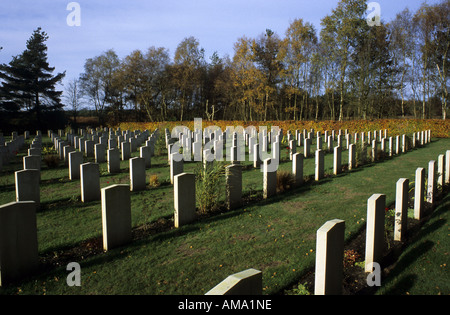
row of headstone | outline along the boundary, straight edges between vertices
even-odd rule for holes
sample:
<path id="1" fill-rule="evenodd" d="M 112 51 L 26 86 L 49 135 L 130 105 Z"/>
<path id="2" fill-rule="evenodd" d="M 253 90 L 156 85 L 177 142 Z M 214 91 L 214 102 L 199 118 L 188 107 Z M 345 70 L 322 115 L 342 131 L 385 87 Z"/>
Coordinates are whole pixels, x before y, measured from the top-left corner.
<path id="1" fill-rule="evenodd" d="M 170 174 L 171 181 L 173 184 L 173 176 L 183 172 L 183 154 L 176 152 L 169 154 Z M 324 150 L 318 149 L 316 152 L 316 180 L 322 179 L 324 175 Z M 349 169 L 354 168 L 356 163 L 356 149 L 354 144 L 350 144 L 349 149 Z M 340 172 L 340 164 L 341 159 L 340 157 L 342 150 L 338 145 L 339 149 L 335 149 L 334 156 L 335 154 L 334 173 L 336 174 Z M 259 143 L 254 144 L 253 156 L 254 168 L 259 167 L 261 162 L 259 158 Z M 238 155 L 236 146 L 231 146 L 231 163 L 239 163 Z M 203 160 L 205 164 L 213 161 L 216 157 L 209 158 L 207 157 L 212 155 L 208 148 L 203 153 Z M 375 161 L 377 153 L 377 142 L 373 139 L 372 148 L 372 160 Z M 310 153 L 309 144 L 309 138 L 305 143 L 304 158 L 308 157 Z M 296 153 L 295 146 L 292 139 L 290 147 L 291 149 L 290 159 L 293 160 Z M 272 159 L 279 160 L 279 145 L 277 141 L 275 143 L 277 149 L 273 153 Z M 168 143 L 169 151 L 170 152 L 172 144 Z M 298 173 L 295 168 L 292 173 Z M 215 144 L 220 141 L 219 140 L 214 142 Z M 166 135 L 166 139 L 168 139 L 167 134 Z M 249 142 L 253 144 L 253 141 Z M 298 160 L 298 154 L 297 156 L 297 162 Z"/>
<path id="2" fill-rule="evenodd" d="M 328 221 L 317 231 L 316 241 L 315 289 L 315 295 L 333 295 L 342 294 L 343 265 L 345 230 L 345 221 L 336 219 Z M 385 232 L 386 194 L 374 194 L 368 199 L 367 204 L 365 259 L 365 273 L 372 273 L 376 267 L 375 264 L 381 262 L 386 249 Z M 429 161 L 427 187 L 425 187 L 425 168 L 417 168 L 415 177 L 414 218 L 418 220 L 422 219 L 424 203 L 425 199 L 433 208 L 435 201 L 435 197 L 438 189 L 442 190 L 443 185 L 450 185 L 450 149 L 438 156 L 438 168 L 436 173 L 435 160 Z M 404 241 L 407 231 L 409 178 L 400 178 L 396 184 L 394 232 L 394 241 Z"/>
<path id="3" fill-rule="evenodd" d="M 114 139 L 109 139 L 110 148 L 105 151 L 105 147 L 103 143 L 94 144 L 95 163 L 85 163 L 92 166 L 83 166 L 83 152 L 76 149 L 68 151 L 68 156 L 69 178 L 72 180 L 81 179 L 81 184 L 82 196 L 84 191 L 88 192 L 91 188 L 83 189 L 83 182 L 90 183 L 95 183 L 95 197 L 93 200 L 98 200 L 100 195 L 100 189 L 98 184 L 99 180 L 99 170 L 88 171 L 88 169 L 98 169 L 98 164 L 103 162 L 107 163 L 108 173 L 120 173 L 120 160 L 129 160 L 130 182 L 130 187 L 131 191 L 136 191 L 145 189 L 146 176 L 145 169 L 151 167 L 151 157 L 154 151 L 154 147 L 159 133 L 156 129 L 149 137 L 147 131 L 140 133 L 137 131 L 131 133 L 126 131 L 123 133 L 128 142 L 124 141 L 121 142 L 121 151 L 115 145 Z M 142 144 L 145 140 L 145 145 L 139 147 L 140 157 L 131 158 L 131 154 L 132 142 L 138 145 Z M 93 140 L 85 140 L 84 142 L 87 148 Z M 110 131 L 110 135 L 116 135 L 120 132 L 115 132 Z M 141 135 L 136 138 L 131 137 L 135 134 Z M 86 168 L 86 172 L 82 172 L 83 167 Z M 79 144 L 81 145 L 82 142 L 80 137 Z M 92 200 L 89 196 L 86 200 Z M 84 133 L 85 137 L 90 134 Z M 135 143 L 133 139 L 138 139 Z M 97 166 L 93 166 L 90 164 L 96 164 Z M 117 137 L 123 137 L 121 134 Z M 80 150 L 83 147 L 79 146 Z M 106 137 L 99 137 L 101 139 Z M 68 147 L 67 144 L 64 148 Z"/>
<path id="4" fill-rule="evenodd" d="M 258 154 L 254 154 L 254 146 L 258 143 L 257 139 L 258 137 L 261 151 L 267 153 L 268 149 L 268 144 L 272 142 L 272 151 L 271 156 L 275 158 L 279 155 L 279 148 L 282 137 L 282 130 L 272 133 L 264 130 L 258 134 L 254 128 L 249 133 L 245 131 L 241 133 L 228 129 L 223 132 L 218 128 L 213 132 L 206 127 L 203 132 L 197 129 L 192 132 L 188 128 L 178 130 L 180 131 L 172 138 L 168 129 L 165 129 L 166 148 L 168 149 L 168 161 L 170 165 L 171 153 L 178 153 L 178 148 L 183 148 L 182 158 L 186 161 L 191 161 L 193 156 L 194 161 L 202 161 L 206 159 L 206 162 L 211 162 L 212 160 L 223 161 L 224 157 L 223 154 L 226 153 L 226 160 L 236 163 L 245 160 L 245 152 L 244 147 L 248 147 L 252 159 L 259 165 L 262 159 Z"/>
<path id="5" fill-rule="evenodd" d="M 94 157 L 96 163 L 102 163 L 107 161 L 108 154 L 108 150 L 119 150 L 120 154 L 121 160 L 129 160 L 132 153 L 140 149 L 142 157 L 146 158 L 146 165 L 149 166 L 151 162 L 150 158 L 153 154 L 154 150 L 154 146 L 159 133 L 157 129 L 150 135 L 148 129 L 141 133 L 140 131 L 117 131 L 115 132 L 111 129 L 109 133 L 92 131 L 86 133 L 82 128 L 79 132 L 83 135 L 82 136 L 69 133 L 65 135 L 66 140 L 50 131 L 50 136 L 54 144 L 55 149 L 59 152 L 60 158 L 65 160 L 67 163 L 68 153 L 75 151 L 81 152 L 88 157 Z M 143 151 L 140 146 L 145 142 L 144 149 Z"/>
<path id="6" fill-rule="evenodd" d="M 28 274 L 36 269 L 38 259 L 37 250 L 36 201 L 17 201 L 0 207 L 0 248 L 3 259 L 1 261 L 0 286 Z M 317 231 L 316 262 L 315 294 L 340 294 L 342 289 L 342 264 L 344 240 L 345 222 L 341 220 L 330 220 Z M 131 210 L 130 189 L 129 185 L 114 185 L 101 189 L 103 245 L 106 251 L 131 241 Z M 384 222 L 386 195 L 376 194 L 367 200 L 367 221 L 365 271 L 372 272 L 374 263 L 380 261 L 384 248 Z M 195 208 L 195 176 L 185 173 L 175 176 L 174 214 L 176 228 L 194 220 Z M 231 276 L 206 294 L 260 294 L 261 282 L 261 272 L 251 269 Z M 397 182 L 396 203 L 395 240 L 403 240 L 406 232 L 408 179 L 402 178 Z M 438 155 L 438 180 L 445 184 L 450 184 L 450 149 L 444 155 Z M 236 180 L 241 176 L 239 165 L 231 165 L 227 170 L 227 186 L 235 187 L 227 193 L 236 197 L 240 195 L 239 184 Z M 430 160 L 428 177 L 427 202 L 434 204 L 435 176 L 435 162 Z M 416 200 L 423 201 L 423 169 L 419 168 L 416 177 Z M 82 173 L 98 173 L 98 166 L 94 163 L 87 163 L 80 168 Z M 416 209 L 416 201 L 414 212 L 420 216 L 420 208 Z M 237 201 L 229 197 L 230 205 Z M 10 246 L 12 241 L 21 246 Z M 83 186 L 93 184 L 84 181 Z M 92 198 L 85 193 L 83 198 Z"/>
<path id="7" fill-rule="evenodd" d="M 193 220 L 195 216 L 195 177 L 191 174 L 183 173 L 174 175 L 174 210 L 175 226 L 178 227 L 187 223 Z M 5 208 L 16 208 L 21 206 L 28 207 L 32 203 L 34 211 L 39 207 L 39 168 L 26 169 L 27 159 L 24 158 L 24 170 L 16 172 L 16 202 L 12 205 L 5 205 Z M 98 163 L 85 163 L 79 165 L 82 201 L 85 202 L 102 198 L 102 207 L 108 208 L 101 192 L 99 182 L 99 172 Z M 240 165 L 232 165 L 227 168 L 227 203 L 230 209 L 239 205 L 241 201 L 242 185 L 242 175 Z M 264 160 L 264 169 L 266 170 L 264 176 L 264 197 L 270 197 L 276 190 L 276 173 L 268 171 L 271 159 Z M 130 159 L 130 171 L 131 183 L 127 188 L 128 193 L 134 190 L 133 186 L 138 190 L 142 183 L 133 174 L 133 170 L 140 169 L 138 173 L 142 174 L 143 165 L 145 165 L 145 159 L 141 158 Z M 449 182 L 450 164 L 450 151 L 446 151 L 447 158 L 439 157 L 438 168 L 440 171 L 439 181 Z M 293 155 L 293 173 L 295 169 L 295 176 L 301 183 L 302 164 L 303 156 L 297 153 Z M 434 162 L 432 168 L 430 167 L 429 183 L 434 183 Z M 433 187 L 428 189 L 427 196 L 428 200 L 433 200 L 434 192 Z M 317 150 L 317 159 L 320 165 L 321 157 L 320 159 L 321 152 Z M 39 137 L 36 138 L 36 147 L 31 149 L 39 148 Z M 75 156 L 75 154 L 80 152 L 70 152 L 68 156 Z M 416 178 L 416 185 L 424 181 Z M 445 167 L 443 162 L 447 160 Z M 125 196 L 123 200 L 129 200 Z M 59 142 L 58 148 L 62 146 Z M 113 201 L 108 204 L 115 204 Z M 104 245 L 106 249 L 109 245 Z M 29 155 L 32 157 L 38 155 Z M 105 240 L 105 244 L 109 243 Z M 127 220 L 121 220 L 127 222 Z"/>
<path id="8" fill-rule="evenodd" d="M 327 222 L 316 231 L 316 254 L 314 295 L 333 295 L 342 294 L 343 278 L 343 266 L 345 235 L 345 220 L 334 219 Z M 374 271 L 376 263 L 381 262 L 386 248 L 385 239 L 385 218 L 386 194 L 374 194 L 367 200 L 367 207 L 365 261 L 365 272 L 370 273 Z M 206 293 L 206 295 L 262 295 L 262 272 L 254 269 L 249 269 L 239 273 L 231 275 Z M 404 241 L 407 229 L 409 178 L 400 178 L 396 184 L 394 235 L 394 241 Z M 415 205 L 414 209 L 415 219 L 421 220 L 424 200 L 424 168 L 418 168 L 416 172 L 415 185 Z M 445 156 L 442 154 L 438 156 L 438 188 L 450 184 L 450 150 L 447 150 Z M 433 205 L 435 201 L 434 197 L 436 188 L 435 174 L 435 161 L 431 160 L 428 166 L 428 181 L 426 197 L 427 202 Z"/>
<path id="9" fill-rule="evenodd" d="M 54 145 L 60 153 L 60 158 L 67 157 L 69 172 L 69 177 L 71 180 L 80 179 L 81 201 L 86 202 L 100 199 L 100 176 L 98 163 L 83 163 L 83 153 L 75 150 L 70 150 L 70 146 L 49 131 L 50 138 L 53 138 Z M 41 157 L 41 137 L 39 131 L 36 137 L 33 141 L 28 150 L 28 156 L 23 157 L 23 170 L 15 172 L 15 180 L 16 202 L 29 201 L 34 201 L 37 209 L 40 207 L 40 189 L 39 185 L 40 181 Z M 142 171 L 142 165 L 146 166 L 147 158 L 150 159 L 149 153 L 152 151 L 140 149 L 144 157 L 140 158 L 130 159 L 130 182 L 132 191 L 140 190 L 145 188 L 145 167 Z M 112 149 L 108 155 L 108 170 L 111 172 L 120 172 L 120 162 L 116 149 Z M 156 141 L 153 138 L 152 142 Z"/>
<path id="10" fill-rule="evenodd" d="M 69 153 L 69 177 L 71 180 L 81 178 L 80 182 L 81 190 L 81 200 L 84 202 L 100 199 L 99 168 L 97 163 L 82 163 L 83 159 L 81 152 L 73 151 Z M 39 208 L 39 183 L 40 173 L 40 157 L 36 155 L 31 155 L 24 158 L 24 170 L 16 174 L 16 201 L 34 200 Z M 136 191 L 145 189 L 145 173 L 146 161 L 144 157 L 130 159 L 130 183 L 131 191 Z M 235 183 L 242 183 L 241 169 L 236 167 L 230 170 L 226 178 L 230 181 L 234 181 L 233 185 L 227 183 L 227 202 L 234 207 L 239 204 L 240 196 L 242 192 L 242 186 Z M 264 198 L 268 198 L 275 194 L 277 185 L 276 171 L 270 171 L 268 166 L 272 163 L 272 159 L 266 159 L 263 164 L 263 194 Z M 295 184 L 301 184 L 303 180 L 303 156 L 298 153 L 293 154 L 292 171 Z M 316 150 L 315 179 L 317 181 L 322 179 L 324 175 L 324 158 L 322 150 Z M 173 157 L 179 153 L 173 153 L 171 158 L 170 175 L 172 184 L 176 175 L 183 173 L 183 167 L 182 160 L 178 161 Z M 341 152 L 340 147 L 335 147 L 334 154 L 334 174 L 338 174 L 340 171 Z M 112 172 L 113 162 L 119 163 L 116 149 L 111 149 L 108 152 L 108 169 Z M 351 144 L 349 152 L 349 170 L 354 167 L 355 154 L 354 153 L 354 144 Z M 57 143 L 60 149 L 61 145 L 55 137 Z M 115 160 L 113 155 L 115 151 Z"/>
<path id="11" fill-rule="evenodd" d="M 16 280 L 21 279 L 37 270 L 38 264 L 38 244 L 36 215 L 37 205 L 35 201 L 16 201 L 0 206 L 0 286 L 6 285 Z M 131 211 L 130 190 L 129 185 L 114 185 L 101 189 L 103 245 L 105 251 L 128 243 L 131 239 Z M 86 165 L 82 168 L 82 172 L 95 172 L 96 168 L 94 163 L 89 163 L 92 165 Z M 95 196 L 86 194 L 87 190 L 84 193 L 83 198 L 94 198 Z M 83 182 L 84 185 L 88 184 L 90 186 L 94 184 Z M 26 171 L 15 172 L 16 174 Z"/>
<path id="12" fill-rule="evenodd" d="M 24 135 L 18 135 L 17 132 L 13 132 L 12 135 L 11 140 L 7 141 L 5 141 L 5 139 L 2 133 L 0 133 L 0 172 L 2 169 L 4 164 L 8 163 L 11 157 L 12 157 L 18 152 L 20 148 L 24 145 L 25 139 Z"/>
<path id="13" fill-rule="evenodd" d="M 16 202 L 26 202 L 30 201 L 34 202 L 34 207 L 37 211 L 40 207 L 40 186 L 41 174 L 40 176 L 41 168 L 41 132 L 37 130 L 35 138 L 32 141 L 28 150 L 27 151 L 28 155 L 23 157 L 23 169 L 15 172 L 15 184 Z M 30 134 L 27 130 L 23 136 L 13 135 L 12 139 L 29 139 Z M 20 144 L 23 145 L 24 141 Z"/>
<path id="14" fill-rule="evenodd" d="M 190 187 L 195 187 L 195 179 L 192 174 L 183 173 L 183 162 L 179 153 L 172 153 L 170 162 L 171 180 L 174 184 L 175 216 L 175 225 L 178 226 L 192 221 L 195 216 L 195 190 L 184 191 L 183 186 Z M 230 209 L 239 204 L 242 192 L 242 171 L 239 165 L 233 164 L 226 168 L 226 202 Z M 277 186 L 277 169 L 269 166 L 274 162 L 271 158 L 263 160 L 263 198 L 267 199 L 276 194 Z M 300 185 L 303 181 L 303 160 L 304 156 L 300 153 L 294 153 L 292 163 L 292 173 L 294 180 L 294 185 Z M 324 150 L 316 150 L 315 167 L 315 180 L 318 181 L 324 178 Z M 334 150 L 334 156 L 333 171 L 335 175 L 341 173 L 341 147 L 337 146 Z M 351 144 L 349 152 L 349 170 L 356 166 L 355 144 Z M 376 156 L 377 145 L 376 140 L 372 140 L 374 149 L 373 156 Z M 178 156 L 178 161 L 175 160 L 174 156 Z M 185 202 L 179 200 L 186 200 L 186 204 Z"/>
<path id="15" fill-rule="evenodd" d="M 168 129 L 165 129 L 166 146 L 168 150 L 168 164 L 171 164 L 171 153 L 180 153 L 179 158 L 190 162 L 193 156 L 194 161 L 210 161 L 214 160 L 223 161 L 223 153 L 226 152 L 226 159 L 234 163 L 245 160 L 245 148 L 248 148 L 249 160 L 253 161 L 255 167 L 259 167 L 263 160 L 270 157 L 279 160 L 281 139 L 283 138 L 283 130 L 275 130 L 268 132 L 264 129 L 257 133 L 256 128 L 248 130 L 244 129 L 239 132 L 229 129 L 222 133 L 220 129 L 212 131 L 205 127 L 203 132 L 197 129 L 193 132 L 186 128 L 177 130 L 173 138 Z M 374 131 L 372 137 L 370 132 L 360 134 L 355 133 L 352 144 L 352 135 L 345 130 L 346 145 L 343 144 L 341 129 L 337 133 L 333 130 L 330 135 L 326 130 L 324 136 L 327 147 L 323 148 L 323 140 L 321 131 L 316 133 L 316 150 L 324 150 L 323 154 L 333 151 L 333 143 L 337 138 L 337 146 L 350 150 L 351 145 L 360 141 L 362 146 L 368 144 L 372 146 L 372 161 L 376 160 L 376 153 L 378 149 L 378 144 L 381 143 L 381 150 L 384 152 L 388 151 L 390 156 L 406 152 L 408 148 L 406 135 L 387 138 L 387 130 L 380 132 Z M 314 135 L 314 129 L 307 133 L 305 128 L 302 133 L 296 129 L 296 141 L 289 130 L 287 134 L 287 139 L 290 161 L 299 147 L 303 145 L 303 153 L 305 158 L 311 157 L 312 143 Z M 412 134 L 412 148 L 431 142 L 431 130 L 416 133 Z M 269 143 L 272 144 L 270 156 L 268 153 Z M 183 148 L 183 153 L 179 152 L 179 148 Z"/>

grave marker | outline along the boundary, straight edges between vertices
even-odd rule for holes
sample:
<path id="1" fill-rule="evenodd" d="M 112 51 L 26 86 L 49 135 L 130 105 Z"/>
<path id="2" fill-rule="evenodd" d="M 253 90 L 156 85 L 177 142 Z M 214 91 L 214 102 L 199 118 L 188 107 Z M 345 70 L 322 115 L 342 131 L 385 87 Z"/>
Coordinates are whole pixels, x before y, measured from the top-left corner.
<path id="1" fill-rule="evenodd" d="M 129 142 L 123 141 L 125 142 L 121 142 L 121 157 L 122 161 L 129 160 L 131 156 L 131 143 Z"/>
<path id="2" fill-rule="evenodd" d="M 151 166 L 151 147 L 149 146 L 143 146 L 141 147 L 140 148 L 140 157 L 145 159 L 145 168 L 150 168 Z"/>
<path id="3" fill-rule="evenodd" d="M 248 269 L 246 270 L 229 276 L 216 286 L 207 292 L 205 295 L 262 295 L 262 272 L 258 270 L 252 269 Z"/>
<path id="4" fill-rule="evenodd" d="M 86 140 L 85 143 L 85 153 L 87 157 L 94 157 L 94 141 L 90 140 Z"/>
<path id="5" fill-rule="evenodd" d="M 63 147 L 64 163 L 67 166 L 69 162 L 69 154 L 70 152 L 74 152 L 75 150 L 75 148 L 70 145 L 67 145 Z"/>
<path id="6" fill-rule="evenodd" d="M 106 160 L 106 145 L 104 144 L 95 144 L 94 147 L 95 162 L 98 163 L 104 163 Z"/>
<path id="7" fill-rule="evenodd" d="M 315 180 L 318 181 L 324 178 L 324 151 L 319 149 L 320 150 L 316 150 L 315 155 Z"/>
<path id="8" fill-rule="evenodd" d="M 29 170 L 15 171 L 15 182 L 16 200 L 17 202 L 26 201 L 34 201 L 36 209 L 40 209 L 40 188 L 39 184 L 40 178 L 40 174 L 39 170 L 33 169 L 27 169 Z"/>
<path id="9" fill-rule="evenodd" d="M 398 241 L 402 241 L 405 237 L 407 229 L 408 200 L 409 179 L 405 178 L 400 178 L 396 184 L 396 190 L 395 213 L 394 236 L 394 240 Z"/>
<path id="10" fill-rule="evenodd" d="M 310 153 L 310 148 L 311 140 L 310 138 L 306 138 L 305 140 L 304 138 L 304 157 L 307 158 L 309 157 Z"/>
<path id="11" fill-rule="evenodd" d="M 174 177 L 179 174 L 183 173 L 184 167 L 183 161 L 182 158 L 182 154 L 178 153 L 173 153 L 171 154 L 170 155 L 170 176 L 171 184 L 174 184 Z"/>
<path id="12" fill-rule="evenodd" d="M 178 228 L 193 221 L 195 218 L 196 205 L 195 190 L 195 175 L 192 173 L 182 173 L 174 176 L 174 226 Z"/>
<path id="13" fill-rule="evenodd" d="M 425 176 L 425 172 L 424 168 L 417 168 L 415 174 L 415 189 L 414 187 L 415 192 L 414 201 L 414 218 L 418 220 L 420 220 L 422 217 L 423 208 L 424 202 Z"/>
<path id="14" fill-rule="evenodd" d="M 111 149 L 108 149 L 107 152 L 107 160 L 108 172 L 112 174 L 113 173 L 120 173 L 120 153 L 119 149 L 115 148 Z"/>
<path id="15" fill-rule="evenodd" d="M 113 185 L 108 187 L 101 189 L 102 215 L 103 247 L 105 251 L 121 246 L 131 241 L 131 206 L 130 185 Z"/>
<path id="16" fill-rule="evenodd" d="M 337 175 L 341 173 L 341 155 L 342 150 L 340 146 L 336 146 L 338 147 L 334 147 L 333 166 L 333 171 L 334 175 Z"/>
<path id="17" fill-rule="evenodd" d="M 428 172 L 427 191 L 427 202 L 431 204 L 434 204 L 435 200 L 435 191 L 436 193 L 435 184 L 436 179 L 435 174 L 435 160 L 430 160 L 428 166 Z"/>
<path id="18" fill-rule="evenodd" d="M 376 140 L 372 140 L 372 162 L 375 162 L 377 159 L 377 142 Z"/>
<path id="19" fill-rule="evenodd" d="M 226 200 L 227 208 L 230 210 L 240 207 L 242 203 L 242 167 L 237 164 L 235 165 L 230 165 L 225 168 L 226 184 Z"/>
<path id="20" fill-rule="evenodd" d="M 450 184 L 450 150 L 447 150 L 445 156 L 445 184 Z"/>
<path id="21" fill-rule="evenodd" d="M 349 156 L 348 169 L 351 170 L 355 168 L 356 164 L 356 148 L 355 144 L 350 144 L 349 149 Z"/>
<path id="22" fill-rule="evenodd" d="M 99 164 L 95 163 L 85 163 L 80 165 L 80 178 L 81 194 L 81 198 L 82 202 L 87 202 L 101 199 L 100 183 Z"/>
<path id="23" fill-rule="evenodd" d="M 130 187 L 131 191 L 140 191 L 145 189 L 146 181 L 145 162 L 144 158 L 136 157 L 135 158 L 131 158 L 129 161 L 130 181 Z"/>
<path id="24" fill-rule="evenodd" d="M 13 202 L 6 204 L 0 206 L 0 287 L 27 276 L 34 272 L 37 268 L 39 263 L 38 252 L 37 227 L 36 218 L 36 204 L 32 201 L 25 201 L 21 202 Z"/>
<path id="25" fill-rule="evenodd" d="M 384 233 L 385 213 L 386 195 L 382 194 L 374 194 L 367 200 L 367 214 L 366 237 L 365 269 L 366 272 L 373 272 L 373 263 L 380 263 L 385 247 Z"/>
<path id="26" fill-rule="evenodd" d="M 69 178 L 70 180 L 79 179 L 80 177 L 80 165 L 82 164 L 83 160 L 83 156 L 82 152 L 74 151 L 69 153 Z"/>
<path id="27" fill-rule="evenodd" d="M 253 147 L 253 164 L 254 168 L 258 168 L 260 166 L 261 162 L 260 158 L 260 154 L 259 149 L 260 151 L 260 145 L 257 143 L 255 143 Z"/>
<path id="28" fill-rule="evenodd" d="M 295 185 L 298 186 L 302 184 L 303 182 L 303 155 L 300 153 L 296 153 L 293 155 L 292 166 L 292 171 Z"/>
<path id="29" fill-rule="evenodd" d="M 32 155 L 34 156 L 24 156 L 23 159 L 23 169 L 35 169 L 39 171 L 41 170 L 41 157 L 36 155 Z"/>
<path id="30" fill-rule="evenodd" d="M 444 184 L 444 172 L 445 156 L 442 154 L 441 153 L 438 157 L 438 161 L 437 176 L 437 187 L 442 191 Z"/>
<path id="31" fill-rule="evenodd" d="M 317 230 L 316 237 L 316 253 L 315 276 L 315 295 L 337 295 L 342 293 L 343 268 L 345 221 L 336 219 L 326 222 L 321 228 Z"/>
<path id="32" fill-rule="evenodd" d="M 263 161 L 263 198 L 266 199 L 276 194 L 277 184 L 277 172 L 276 170 L 271 172 L 269 170 L 269 166 L 272 162 L 273 163 L 272 159 L 268 158 Z"/>

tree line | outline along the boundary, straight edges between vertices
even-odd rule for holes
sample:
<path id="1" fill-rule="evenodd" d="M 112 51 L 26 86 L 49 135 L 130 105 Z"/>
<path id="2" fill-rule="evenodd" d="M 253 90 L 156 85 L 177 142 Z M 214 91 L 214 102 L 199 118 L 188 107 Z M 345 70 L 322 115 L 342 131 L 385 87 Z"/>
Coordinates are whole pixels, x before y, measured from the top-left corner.
<path id="1" fill-rule="evenodd" d="M 374 27 L 367 19 L 367 2 L 363 0 L 340 0 L 333 11 L 321 19 L 321 31 L 316 30 L 312 24 L 300 18 L 293 21 L 282 36 L 269 29 L 253 39 L 242 35 L 234 44 L 234 55 L 220 57 L 217 52 L 208 58 L 198 39 L 188 36 L 177 46 L 173 59 L 166 48 L 152 46 L 145 51 L 137 50 L 120 59 L 113 49 L 86 60 L 83 73 L 66 84 L 65 104 L 74 116 L 84 106 L 93 107 L 101 122 L 124 121 L 181 121 L 201 117 L 208 120 L 233 120 L 256 121 L 279 120 L 325 120 L 370 119 L 393 117 L 431 118 L 436 117 L 446 118 L 448 107 L 448 65 L 450 0 L 445 0 L 433 5 L 423 4 L 415 13 L 405 8 L 390 22 L 381 21 Z M 22 101 L 21 107 L 37 105 L 31 98 Z"/>

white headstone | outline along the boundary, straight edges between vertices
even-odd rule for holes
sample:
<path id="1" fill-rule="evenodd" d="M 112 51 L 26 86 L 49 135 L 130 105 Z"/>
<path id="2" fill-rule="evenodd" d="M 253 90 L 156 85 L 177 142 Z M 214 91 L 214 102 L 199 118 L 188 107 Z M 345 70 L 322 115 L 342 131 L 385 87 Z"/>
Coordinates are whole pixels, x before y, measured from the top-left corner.
<path id="1" fill-rule="evenodd" d="M 242 169 L 241 165 L 230 165 L 225 168 L 226 176 L 226 203 L 229 210 L 231 210 L 241 206 L 242 202 Z"/>
<path id="2" fill-rule="evenodd" d="M 436 164 L 434 160 L 430 160 L 428 166 L 428 172 L 427 191 L 427 202 L 431 204 L 434 204 L 435 200 L 436 184 L 435 186 L 436 182 L 435 170 L 436 166 L 434 165 Z"/>
<path id="3" fill-rule="evenodd" d="M 190 173 L 182 173 L 174 176 L 174 226 L 178 228 L 193 221 L 195 218 L 196 203 L 195 192 L 195 175 Z"/>
<path id="4" fill-rule="evenodd" d="M 263 161 L 263 198 L 266 199 L 276 194 L 277 184 L 277 172 L 276 170 L 271 172 L 268 170 L 272 169 L 268 166 L 275 161 L 269 158 Z"/>
<path id="5" fill-rule="evenodd" d="M 315 155 L 315 180 L 318 181 L 324 178 L 324 151 L 322 150 L 316 150 Z"/>
<path id="6" fill-rule="evenodd" d="M 100 183 L 99 164 L 95 163 L 85 163 L 80 165 L 80 176 L 81 194 L 81 198 L 82 202 L 87 202 L 96 200 L 100 200 L 100 194 L 101 196 L 100 187 Z"/>
<path id="7" fill-rule="evenodd" d="M 131 191 L 137 191 L 144 190 L 145 188 L 146 183 L 145 160 L 144 158 L 136 157 L 135 158 L 131 158 L 129 161 L 130 181 L 130 187 Z"/>
<path id="8" fill-rule="evenodd" d="M 39 263 L 36 212 L 36 204 L 32 201 L 24 201 L 22 202 L 13 202 L 6 204 L 0 206 L 0 287 L 10 284 L 15 281 L 30 275 L 37 269 Z"/>
<path id="9" fill-rule="evenodd" d="M 39 184 L 40 178 L 40 174 L 39 170 L 33 169 L 24 170 L 15 172 L 15 180 L 16 200 L 17 202 L 26 201 L 34 201 L 37 209 L 41 208 L 40 207 L 40 188 Z"/>
<path id="10" fill-rule="evenodd" d="M 108 149 L 107 152 L 107 160 L 108 172 L 111 173 L 119 173 L 120 171 L 120 153 L 119 149 L 115 148 L 111 149 Z"/>
<path id="11" fill-rule="evenodd" d="M 292 171 L 294 179 L 294 182 L 296 186 L 301 185 L 303 182 L 303 154 L 299 153 L 295 153 L 293 156 L 292 165 Z"/>
<path id="12" fill-rule="evenodd" d="M 102 217 L 103 247 L 105 251 L 121 246 L 131 241 L 131 206 L 130 187 L 127 185 L 114 185 L 101 189 Z"/>
<path id="13" fill-rule="evenodd" d="M 414 192 L 415 190 L 414 201 L 414 218 L 418 220 L 420 220 L 422 217 L 424 201 L 425 177 L 425 172 L 424 168 L 417 168 L 415 174 L 415 185 Z"/>
<path id="14" fill-rule="evenodd" d="M 396 184 L 396 192 L 395 211 L 394 234 L 394 240 L 398 241 L 402 241 L 405 237 L 407 229 L 408 200 L 409 179 L 405 178 L 400 178 Z"/>
<path id="15" fill-rule="evenodd" d="M 333 171 L 334 175 L 337 175 L 341 173 L 341 159 L 342 153 L 341 155 L 342 150 L 340 146 L 336 146 L 335 148 L 334 146 L 333 166 Z"/>
<path id="16" fill-rule="evenodd" d="M 367 214 L 366 237 L 365 269 L 366 272 L 373 272 L 373 263 L 380 263 L 385 247 L 384 231 L 385 217 L 385 213 L 386 195 L 382 194 L 374 194 L 367 200 Z"/>
<path id="17" fill-rule="evenodd" d="M 336 219 L 327 222 L 319 229 L 317 230 L 316 241 L 316 254 L 315 277 L 315 295 L 337 295 L 342 293 L 343 279 L 343 266 L 344 248 L 345 226 L 345 221 Z"/>

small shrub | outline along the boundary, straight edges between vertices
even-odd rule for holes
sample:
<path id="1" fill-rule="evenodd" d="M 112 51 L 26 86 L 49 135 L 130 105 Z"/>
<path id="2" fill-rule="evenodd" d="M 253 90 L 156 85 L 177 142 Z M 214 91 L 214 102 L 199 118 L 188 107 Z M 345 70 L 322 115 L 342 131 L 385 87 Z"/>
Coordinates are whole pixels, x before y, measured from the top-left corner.
<path id="1" fill-rule="evenodd" d="M 219 206 L 220 202 L 220 198 L 223 194 L 224 185 L 225 165 L 223 162 L 214 161 L 211 166 L 210 164 L 205 168 L 202 163 L 198 164 L 195 170 L 196 186 L 196 199 L 198 208 L 201 213 L 205 213 L 216 210 Z"/>
<path id="2" fill-rule="evenodd" d="M 295 288 L 292 290 L 294 295 L 310 295 L 310 293 L 307 288 L 307 284 L 306 282 L 303 284 L 299 284 L 297 288 Z"/>
<path id="3" fill-rule="evenodd" d="M 278 171 L 277 174 L 277 190 L 281 192 L 282 191 L 284 191 L 290 188 L 294 184 L 294 180 L 293 176 L 290 172 L 286 171 Z"/>
<path id="4" fill-rule="evenodd" d="M 158 175 L 154 174 L 150 175 L 149 183 L 150 187 L 158 187 L 160 186 L 160 182 L 159 181 Z"/>
<path id="5" fill-rule="evenodd" d="M 355 145 L 356 149 L 355 155 L 356 159 L 356 167 L 360 166 L 365 164 L 368 158 L 367 153 L 368 144 L 366 142 L 363 146 L 360 141 Z"/>
<path id="6" fill-rule="evenodd" d="M 355 250 L 345 250 L 344 253 L 344 267 L 353 266 L 355 266 L 358 261 L 360 261 L 361 257 L 361 255 Z"/>
<path id="7" fill-rule="evenodd" d="M 387 154 L 386 153 L 386 152 L 380 149 L 377 149 L 377 161 L 380 161 L 386 159 L 386 157 L 389 155 Z"/>
<path id="8" fill-rule="evenodd" d="M 163 155 L 164 150 L 166 150 L 166 148 L 165 137 L 161 136 L 159 136 L 155 144 L 154 154 L 155 156 L 159 156 Z"/>
<path id="9" fill-rule="evenodd" d="M 391 239 L 391 236 L 394 232 L 395 213 L 395 209 L 391 209 L 387 207 L 385 209 L 385 224 L 384 228 L 385 238 L 388 250 L 389 249 L 390 249 L 393 243 L 393 239 Z"/>
<path id="10" fill-rule="evenodd" d="M 354 266 L 359 267 L 363 269 L 365 268 L 365 261 L 359 261 L 361 262 L 356 262 L 355 261 Z"/>
<path id="11" fill-rule="evenodd" d="M 57 151 L 53 148 L 55 147 L 49 146 L 45 146 L 43 147 L 42 148 L 41 153 L 43 156 L 48 155 L 56 155 L 57 153 Z"/>
<path id="12" fill-rule="evenodd" d="M 44 155 L 43 159 L 48 168 L 54 168 L 58 166 L 59 164 L 59 156 L 55 154 L 47 154 L 49 155 Z"/>

